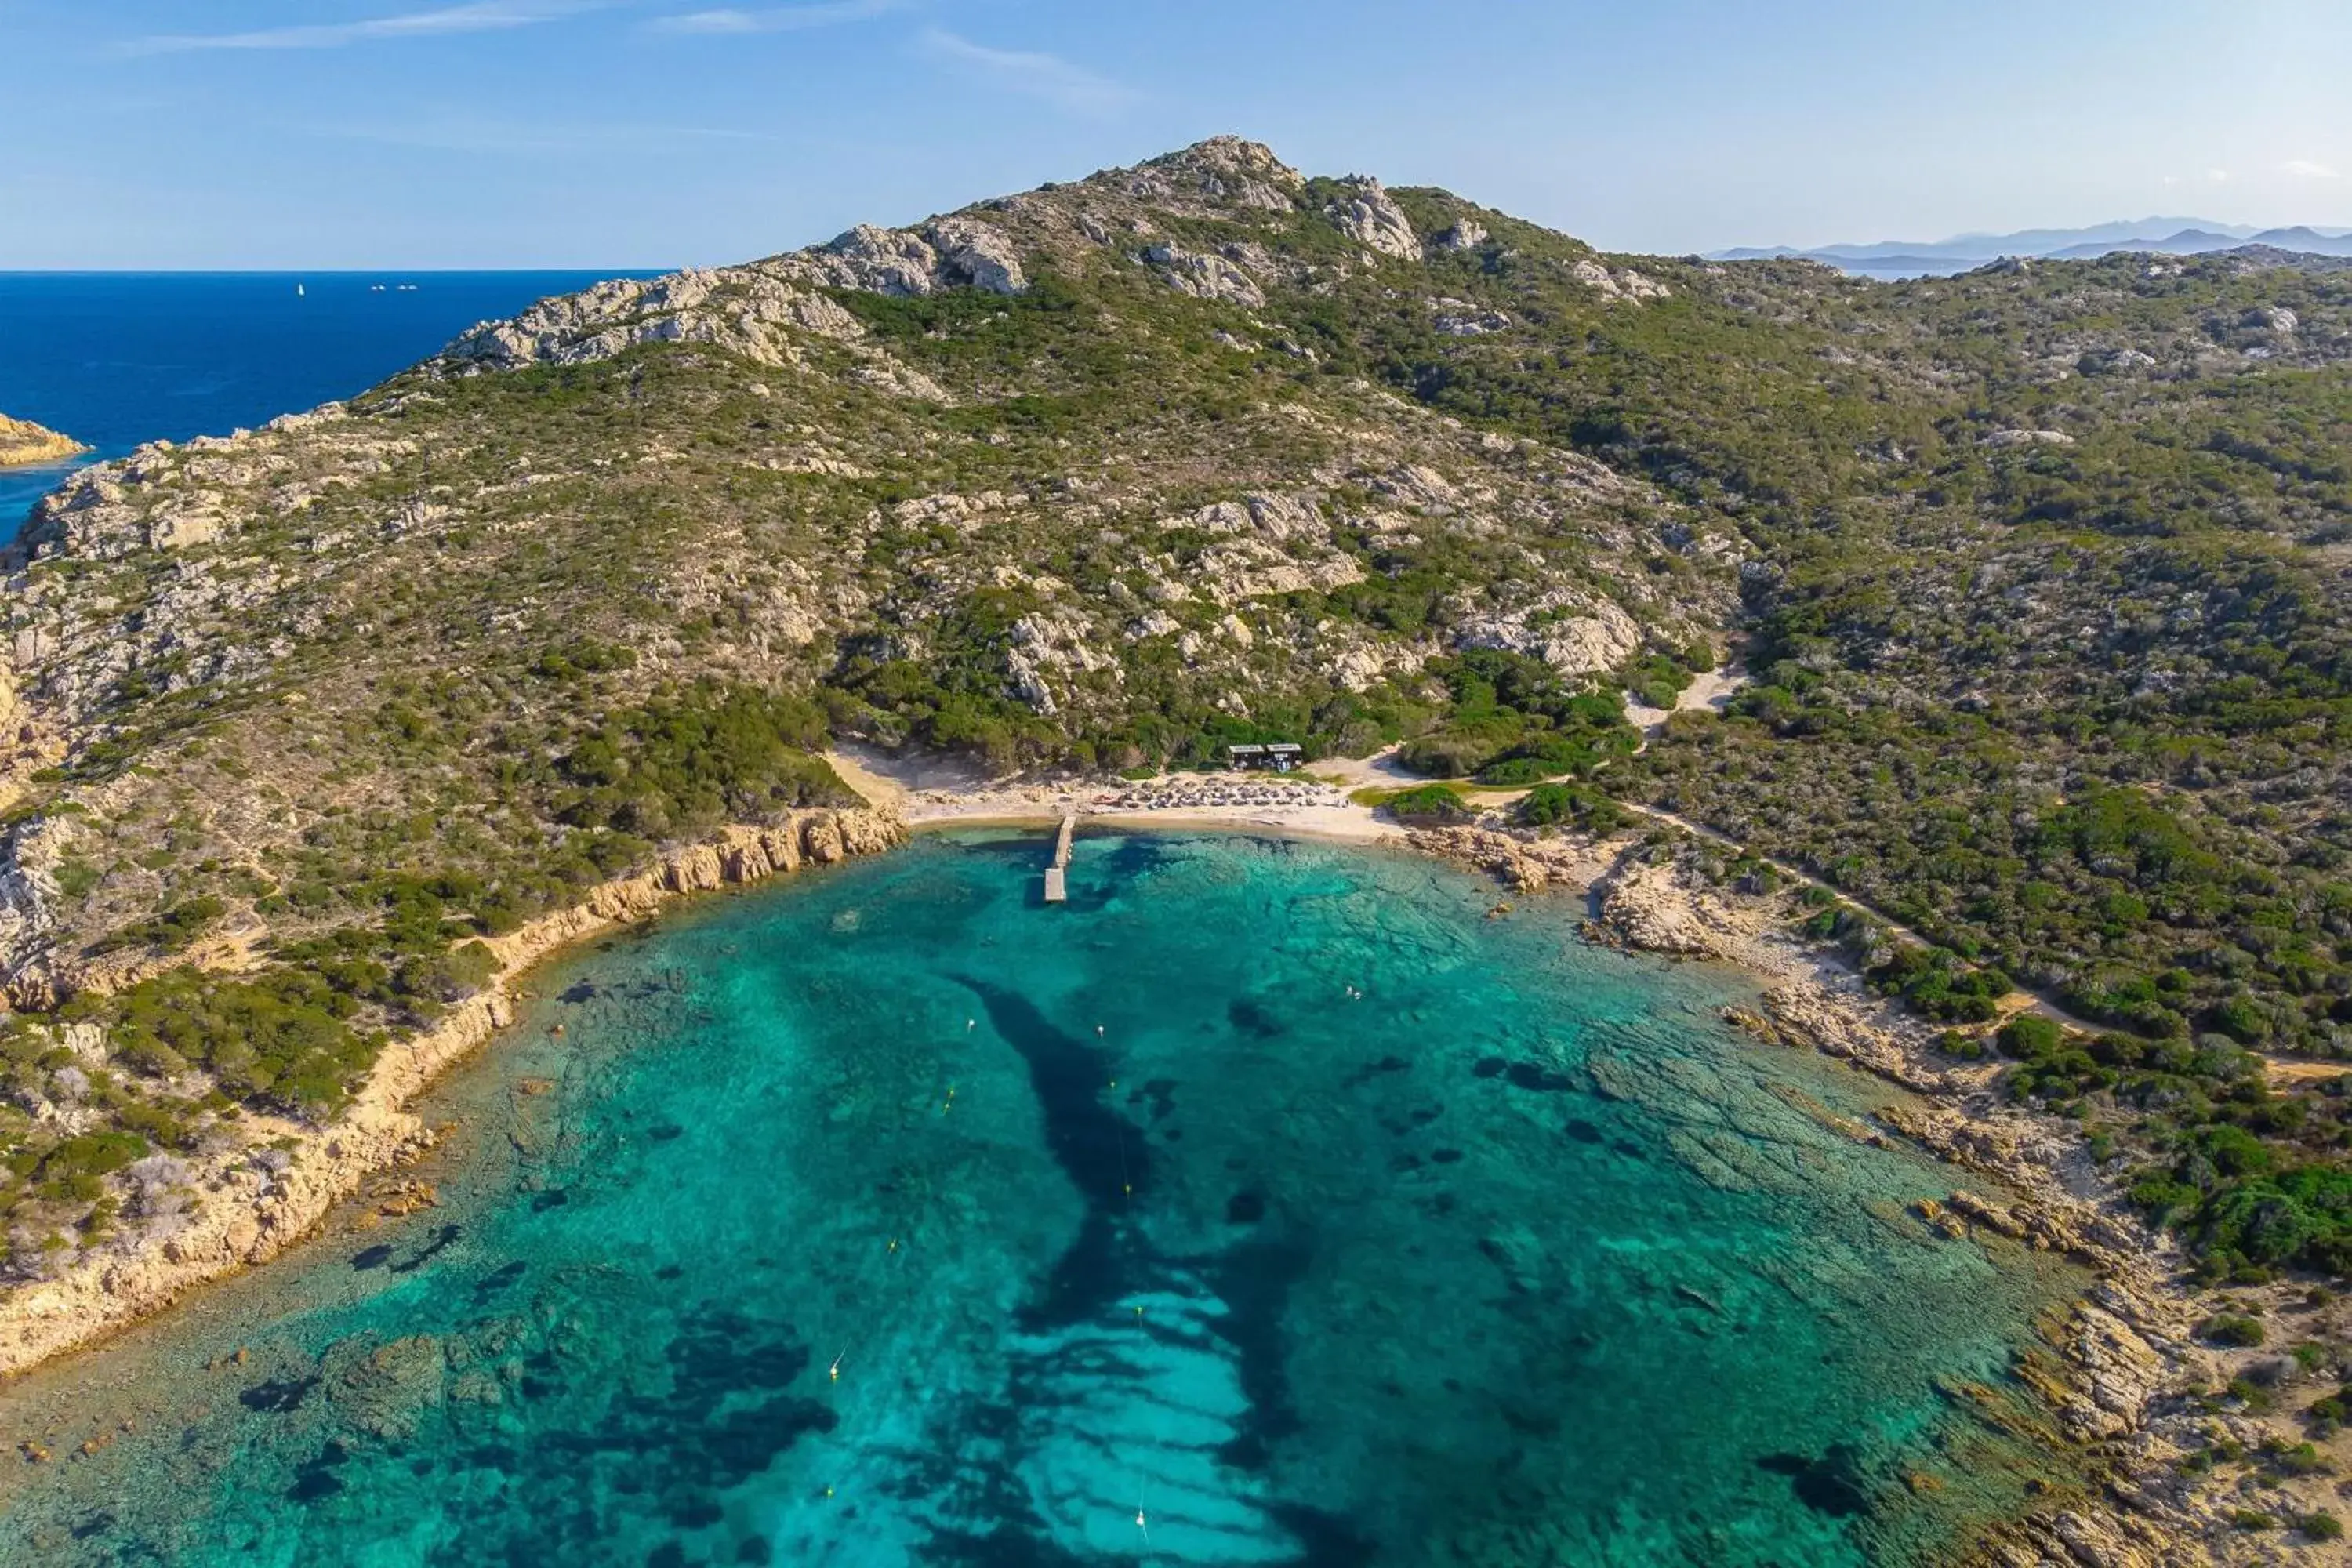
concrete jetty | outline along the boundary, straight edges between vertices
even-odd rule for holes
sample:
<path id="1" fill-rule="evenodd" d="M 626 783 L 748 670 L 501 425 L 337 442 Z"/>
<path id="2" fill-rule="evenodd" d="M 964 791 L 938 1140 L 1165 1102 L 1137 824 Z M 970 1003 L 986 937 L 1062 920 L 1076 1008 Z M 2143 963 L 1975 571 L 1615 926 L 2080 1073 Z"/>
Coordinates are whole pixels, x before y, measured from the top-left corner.
<path id="1" fill-rule="evenodd" d="M 1076 814 L 1066 814 L 1062 819 L 1057 832 L 1054 858 L 1045 873 L 1044 887 L 1044 901 L 1050 904 L 1065 902 L 1066 899 L 1066 868 L 1071 859 L 1073 838 L 1077 819 Z"/>

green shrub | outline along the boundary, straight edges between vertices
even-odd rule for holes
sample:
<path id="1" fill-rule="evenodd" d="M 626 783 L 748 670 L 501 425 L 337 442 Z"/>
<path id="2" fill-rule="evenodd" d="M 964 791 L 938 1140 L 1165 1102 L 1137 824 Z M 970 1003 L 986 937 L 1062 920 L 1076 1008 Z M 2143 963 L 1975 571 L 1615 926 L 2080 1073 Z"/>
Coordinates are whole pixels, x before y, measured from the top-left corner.
<path id="1" fill-rule="evenodd" d="M 2263 1325 L 2255 1319 L 2233 1314 L 2217 1314 L 2207 1319 L 2197 1331 L 2200 1336 L 2214 1343 L 2239 1348 L 2250 1348 L 2263 1345 L 2266 1336 Z"/>
<path id="2" fill-rule="evenodd" d="M 1629 818 L 1622 807 L 1607 795 L 1582 785 L 1544 784 L 1532 789 L 1519 801 L 1516 815 L 1522 824 L 1538 827 L 1570 823 L 1588 832 L 1603 836 L 1618 831 Z"/>
<path id="3" fill-rule="evenodd" d="M 2278 1474 L 2289 1477 L 2306 1477 L 2332 1472 L 2333 1466 L 2317 1449 L 2315 1444 L 2307 1441 L 2290 1445 L 2271 1438 L 2265 1442 L 2263 1453 L 2265 1463 Z"/>
<path id="4" fill-rule="evenodd" d="M 92 952 L 101 953 L 131 948 L 151 949 L 168 954 L 185 951 L 210 925 L 226 912 L 226 903 L 217 897 L 206 895 L 179 902 L 157 914 L 122 928 L 93 944 Z"/>
<path id="5" fill-rule="evenodd" d="M 557 816 L 575 826 L 614 826 L 646 839 L 698 835 L 730 820 L 755 820 L 789 807 L 847 803 L 853 797 L 823 760 L 808 753 L 824 742 L 826 720 L 822 708 L 804 699 L 704 682 L 673 695 L 610 713 L 597 730 L 576 742 L 562 761 L 562 773 L 576 790 L 556 805 Z"/>
<path id="6" fill-rule="evenodd" d="M 498 960 L 480 942 L 468 942 L 450 950 L 416 955 L 402 964 L 394 980 L 400 994 L 432 1004 L 444 1005 L 458 1002 L 478 993 L 498 971 Z"/>
<path id="7" fill-rule="evenodd" d="M 1995 1037 L 2005 1055 L 2022 1061 L 2042 1061 L 2053 1057 L 2062 1046 L 2064 1037 L 2062 1027 L 2050 1018 L 2032 1014 L 2020 1014 L 2002 1026 Z"/>
<path id="8" fill-rule="evenodd" d="M 1448 785 L 1433 784 L 1398 791 L 1383 799 L 1382 805 L 1400 821 L 1417 826 L 1454 824 L 1471 820 L 1475 815 L 1459 791 Z"/>
<path id="9" fill-rule="evenodd" d="M 1973 968 L 1950 951 L 1906 942 L 1896 945 L 1881 963 L 1869 969 L 1866 975 L 1875 990 L 1901 996 L 1909 1006 L 1926 1016 L 1958 1022 L 1987 1022 L 1998 1015 L 1998 1002 L 2011 990 L 2004 974 L 1988 966 Z"/>
<path id="10" fill-rule="evenodd" d="M 1538 784 L 1551 777 L 1557 769 L 1538 757 L 1517 756 L 1489 763 L 1477 771 L 1475 777 L 1476 783 L 1497 787 L 1508 787 Z"/>
<path id="11" fill-rule="evenodd" d="M 101 1131 L 79 1134 L 62 1141 L 41 1160 L 37 1173 L 43 1181 L 79 1176 L 100 1177 L 126 1166 L 149 1152 L 146 1140 L 130 1131 Z"/>
<path id="12" fill-rule="evenodd" d="M 224 1089 L 247 1103 L 308 1115 L 327 1115 L 344 1104 L 352 1083 L 373 1064 L 383 1042 L 379 1036 L 361 1036 L 345 1021 L 355 1005 L 315 969 L 279 963 L 243 977 L 219 977 L 180 969 L 146 980 L 110 999 L 78 999 L 67 1011 L 75 1016 L 101 1017 L 124 1053 L 151 1052 L 159 1046 L 213 1073 Z"/>

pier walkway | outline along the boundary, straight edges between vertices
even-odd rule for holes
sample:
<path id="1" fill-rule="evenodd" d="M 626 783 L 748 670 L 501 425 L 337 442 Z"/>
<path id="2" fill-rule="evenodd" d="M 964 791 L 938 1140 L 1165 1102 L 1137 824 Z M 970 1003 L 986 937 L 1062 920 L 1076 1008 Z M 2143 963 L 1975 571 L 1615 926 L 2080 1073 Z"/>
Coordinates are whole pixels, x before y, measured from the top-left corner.
<path id="1" fill-rule="evenodd" d="M 1077 818 L 1075 813 L 1064 816 L 1057 831 L 1055 855 L 1044 877 L 1044 901 L 1050 905 L 1066 901 L 1066 868 L 1071 859 L 1073 837 Z"/>

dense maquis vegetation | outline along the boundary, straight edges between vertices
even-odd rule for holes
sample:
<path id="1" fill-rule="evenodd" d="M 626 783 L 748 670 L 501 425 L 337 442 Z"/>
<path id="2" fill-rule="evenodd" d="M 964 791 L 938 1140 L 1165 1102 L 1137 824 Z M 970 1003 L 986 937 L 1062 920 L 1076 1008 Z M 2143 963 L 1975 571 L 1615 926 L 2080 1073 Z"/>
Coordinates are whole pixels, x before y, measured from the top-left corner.
<path id="1" fill-rule="evenodd" d="M 2313 258 L 2126 257 L 1873 285 L 1811 265 L 1615 258 L 1437 191 L 1398 191 L 1385 232 L 1341 221 L 1366 186 L 1294 177 L 1258 150 L 1220 143 L 974 209 L 1022 276 L 941 260 L 919 291 L 790 259 L 604 298 L 537 320 L 497 370 L 457 357 L 399 378 L 318 426 L 143 456 L 52 511 L 9 606 L 20 716 L 41 740 L 16 769 L 10 849 L 46 923 L 0 933 L 23 1012 L 0 1045 L 14 1109 L 0 1110 L 19 1255 L 103 1227 L 139 1161 L 238 1137 L 234 1112 L 331 1113 L 381 1044 L 480 982 L 467 947 L 718 824 L 846 796 L 815 753 L 832 737 L 963 751 L 995 767 L 1202 764 L 1234 741 L 1297 740 L 1315 757 L 1394 742 L 1430 777 L 1523 786 L 1522 822 L 1609 831 L 1632 802 L 1672 809 L 1748 847 L 1808 871 L 1928 939 L 1914 949 L 1832 903 L 1813 922 L 1970 1051 L 2004 1052 L 2017 1090 L 2080 1118 L 2221 1270 L 2342 1266 L 2343 1100 L 2321 1080 L 2273 1089 L 2260 1056 L 2352 1057 L 2352 818 L 2347 818 L 2352 274 Z M 1677 713 L 1644 749 L 1625 707 L 1664 707 L 1730 649 L 1751 678 L 1726 713 Z M 1988 1034 L 2009 983 L 2044 993 L 2087 1026 Z M 81 965 L 133 963 L 149 978 L 68 1000 Z M 1465 809 L 1442 783 L 1390 804 L 1435 821 Z"/>
<path id="2" fill-rule="evenodd" d="M 1479 783 L 1495 785 L 1530 784 L 1564 777 L 1589 778 L 1608 760 L 1630 755 L 1638 748 L 1639 735 L 1626 721 L 1622 696 L 1568 684 L 1549 664 L 1521 655 L 1493 649 L 1475 649 L 1431 661 L 1423 673 L 1441 683 L 1449 700 L 1443 723 L 1409 742 L 1400 754 L 1401 764 L 1417 773 L 1448 778 L 1475 775 Z"/>

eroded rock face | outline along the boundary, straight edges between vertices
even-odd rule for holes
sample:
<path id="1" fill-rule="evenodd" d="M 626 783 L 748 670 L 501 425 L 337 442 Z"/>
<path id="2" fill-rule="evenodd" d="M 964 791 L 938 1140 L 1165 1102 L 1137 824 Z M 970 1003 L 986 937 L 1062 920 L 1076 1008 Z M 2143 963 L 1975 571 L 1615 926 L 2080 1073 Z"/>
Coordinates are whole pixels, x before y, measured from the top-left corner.
<path id="1" fill-rule="evenodd" d="M 509 321 L 483 323 L 446 348 L 439 362 L 445 368 L 509 370 L 539 363 L 574 364 L 610 359 L 632 347 L 653 342 L 708 342 L 767 365 L 790 363 L 797 356 L 796 334 L 848 342 L 865 335 L 856 318 L 816 290 L 819 268 L 782 269 L 769 263 L 747 267 L 685 272 L 652 281 L 613 280 L 573 295 L 546 300 Z M 877 292 L 898 291 L 882 286 L 884 268 L 867 268 Z"/>
<path id="2" fill-rule="evenodd" d="M 1294 211 L 1304 179 L 1263 144 L 1233 136 L 1219 136 L 1151 161 L 1129 173 L 1124 183 L 1127 193 L 1151 201 L 1277 212 Z"/>
<path id="3" fill-rule="evenodd" d="M 1329 208 L 1329 215 L 1338 228 L 1373 252 L 1402 259 L 1419 258 L 1423 246 L 1409 219 L 1375 177 L 1353 175 L 1342 183 L 1350 188 L 1350 196 Z"/>
<path id="4" fill-rule="evenodd" d="M 1438 331 L 1448 336 L 1465 337 L 1486 335 L 1509 330 L 1513 323 L 1510 316 L 1498 310 L 1483 310 L 1457 300 L 1440 298 L 1430 302 L 1434 314 L 1433 324 Z"/>
<path id="5" fill-rule="evenodd" d="M 1579 260 L 1570 268 L 1570 275 L 1598 292 L 1607 301 L 1640 303 L 1671 297 L 1671 289 L 1630 268 L 1612 272 L 1598 260 Z"/>
<path id="6" fill-rule="evenodd" d="M 861 224 L 844 233 L 811 257 L 828 280 L 845 288 L 894 296 L 925 296 L 934 291 L 940 257 L 928 242 L 916 234 Z"/>
<path id="7" fill-rule="evenodd" d="M 1679 956 L 1722 956 L 1718 943 L 1710 933 L 1708 924 L 1686 893 L 1677 886 L 1675 869 L 1671 865 L 1633 864 L 1623 868 L 1605 884 L 1600 915 L 1601 921 L 1630 946 L 1644 951 Z"/>
<path id="8" fill-rule="evenodd" d="M 1538 658 L 1567 674 L 1586 674 L 1617 668 L 1642 645 L 1642 629 L 1633 617 L 1614 603 L 1567 590 L 1545 595 L 1529 606 L 1510 612 L 1475 617 L 1465 623 L 1456 637 L 1461 647 L 1498 648 Z"/>
<path id="9" fill-rule="evenodd" d="M 1164 241 L 1144 248 L 1139 258 L 1172 288 L 1197 298 L 1223 300 L 1254 309 L 1264 306 L 1266 297 L 1255 278 L 1234 261 L 1219 254 L 1192 251 Z"/>
<path id="10" fill-rule="evenodd" d="M 941 253 L 940 273 L 986 291 L 1006 296 L 1020 293 L 1029 286 L 1018 255 L 1010 238 L 1002 230 L 969 217 L 950 217 L 933 226 L 928 233 Z"/>
<path id="11" fill-rule="evenodd" d="M 1439 249 L 1454 251 L 1473 249 L 1485 243 L 1489 234 L 1475 219 L 1465 216 L 1458 219 L 1454 225 L 1433 237 L 1432 244 Z"/>
<path id="12" fill-rule="evenodd" d="M 89 450 L 84 446 L 59 433 L 33 423 L 0 415 L 0 468 L 61 461 Z"/>
<path id="13" fill-rule="evenodd" d="M 686 271 L 652 280 L 613 279 L 575 294 L 542 301 L 509 321 L 483 323 L 453 342 L 439 358 L 445 368 L 507 370 L 535 363 L 583 363 L 609 359 L 632 347 L 651 342 L 709 343 L 768 365 L 797 363 L 802 334 L 849 343 L 864 337 L 863 325 L 822 290 L 838 289 L 898 297 L 918 297 L 964 285 L 1007 296 L 1024 291 L 1029 284 L 1018 248 L 1001 228 L 967 215 L 940 219 L 919 232 L 859 225 L 824 246 L 741 267 Z"/>

